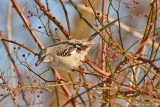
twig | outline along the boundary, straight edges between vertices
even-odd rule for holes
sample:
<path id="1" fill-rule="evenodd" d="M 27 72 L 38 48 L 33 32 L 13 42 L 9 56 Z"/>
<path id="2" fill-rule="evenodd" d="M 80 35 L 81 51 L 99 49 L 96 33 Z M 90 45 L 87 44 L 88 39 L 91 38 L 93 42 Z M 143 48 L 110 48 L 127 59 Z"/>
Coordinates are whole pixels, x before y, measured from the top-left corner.
<path id="1" fill-rule="evenodd" d="M 68 32 L 70 37 L 69 39 L 72 39 L 71 32 L 70 21 L 69 23 L 68 13 L 64 5 L 64 2 L 62 0 L 58 0 L 60 1 L 65 14 L 66 19 L 68 28 Z"/>
<path id="2" fill-rule="evenodd" d="M 90 91 L 88 89 L 87 85 L 86 85 L 85 89 L 87 93 L 89 101 L 89 103 L 90 107 L 93 107 L 92 100 L 90 93 Z M 81 73 L 82 79 L 83 77 L 84 84 L 87 84 L 87 80 L 86 79 L 84 73 Z M 82 70 L 82 72 L 83 72 L 83 71 Z"/>
<path id="3" fill-rule="evenodd" d="M 26 49 L 36 55 L 38 55 L 38 53 L 33 50 L 32 50 L 24 45 L 19 43 L 15 41 L 9 40 L 3 37 L 1 33 L 0 34 L 0 40 L 12 43 L 24 48 L 25 49 Z"/>
<path id="4" fill-rule="evenodd" d="M 62 32 L 66 37 L 68 40 L 70 37 L 70 36 L 66 30 L 58 20 L 51 14 L 39 0 L 34 0 L 43 12 L 47 17 L 51 20 L 59 27 Z"/>

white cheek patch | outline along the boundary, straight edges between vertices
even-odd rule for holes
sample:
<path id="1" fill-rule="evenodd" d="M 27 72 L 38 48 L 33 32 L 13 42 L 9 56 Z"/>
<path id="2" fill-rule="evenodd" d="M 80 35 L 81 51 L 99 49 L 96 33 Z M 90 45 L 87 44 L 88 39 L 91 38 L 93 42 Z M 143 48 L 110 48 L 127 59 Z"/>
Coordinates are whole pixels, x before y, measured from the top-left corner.
<path id="1" fill-rule="evenodd" d="M 50 59 L 44 59 L 43 62 L 51 62 Z"/>
<path id="2" fill-rule="evenodd" d="M 53 60 L 54 59 L 50 56 L 46 56 L 43 60 L 43 62 L 52 62 Z"/>
<path id="3" fill-rule="evenodd" d="M 76 54 L 77 53 L 76 49 L 72 51 L 71 54 L 72 55 Z"/>

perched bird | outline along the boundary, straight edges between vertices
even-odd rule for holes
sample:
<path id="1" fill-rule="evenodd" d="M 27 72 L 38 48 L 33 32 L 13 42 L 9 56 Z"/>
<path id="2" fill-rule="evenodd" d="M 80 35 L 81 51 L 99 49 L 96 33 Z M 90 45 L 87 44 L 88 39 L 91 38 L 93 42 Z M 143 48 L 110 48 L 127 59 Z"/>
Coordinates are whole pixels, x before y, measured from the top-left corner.
<path id="1" fill-rule="evenodd" d="M 115 23 L 118 20 L 114 20 L 114 21 L 110 23 L 105 26 L 88 38 L 84 40 L 77 40 L 75 39 L 63 41 L 53 45 L 41 50 L 38 56 L 38 61 L 35 63 L 38 65 L 42 62 L 46 62 L 52 67 L 58 70 L 64 70 L 69 71 L 73 69 L 75 69 L 80 66 L 83 62 L 93 44 L 93 40 L 98 34 L 106 29 Z"/>

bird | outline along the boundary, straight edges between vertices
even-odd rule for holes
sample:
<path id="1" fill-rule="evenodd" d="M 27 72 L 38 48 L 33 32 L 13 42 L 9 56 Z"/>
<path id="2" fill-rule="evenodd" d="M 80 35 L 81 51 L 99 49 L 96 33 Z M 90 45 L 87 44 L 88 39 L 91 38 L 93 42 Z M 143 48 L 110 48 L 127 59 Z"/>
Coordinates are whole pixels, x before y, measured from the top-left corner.
<path id="1" fill-rule="evenodd" d="M 42 62 L 48 63 L 50 67 L 51 67 L 57 70 L 68 71 L 70 71 L 77 68 L 81 65 L 82 65 L 89 51 L 93 45 L 94 44 L 93 40 L 98 34 L 114 24 L 117 20 L 114 20 L 100 29 L 100 30 L 96 32 L 92 35 L 86 39 L 82 40 L 79 40 L 75 39 L 62 41 L 58 43 L 45 48 L 41 50 L 38 56 L 38 61 L 35 63 L 38 65 Z"/>

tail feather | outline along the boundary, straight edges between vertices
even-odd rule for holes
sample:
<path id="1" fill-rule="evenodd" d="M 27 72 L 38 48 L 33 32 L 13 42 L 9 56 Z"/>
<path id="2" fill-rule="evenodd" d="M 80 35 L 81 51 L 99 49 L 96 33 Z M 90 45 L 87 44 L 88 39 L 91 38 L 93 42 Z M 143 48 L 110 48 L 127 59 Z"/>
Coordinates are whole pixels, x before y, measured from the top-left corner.
<path id="1" fill-rule="evenodd" d="M 96 32 L 88 38 L 88 40 L 89 42 L 93 40 L 96 36 L 108 28 L 114 24 L 117 20 L 115 20 L 110 23 L 106 25 L 97 32 Z"/>

